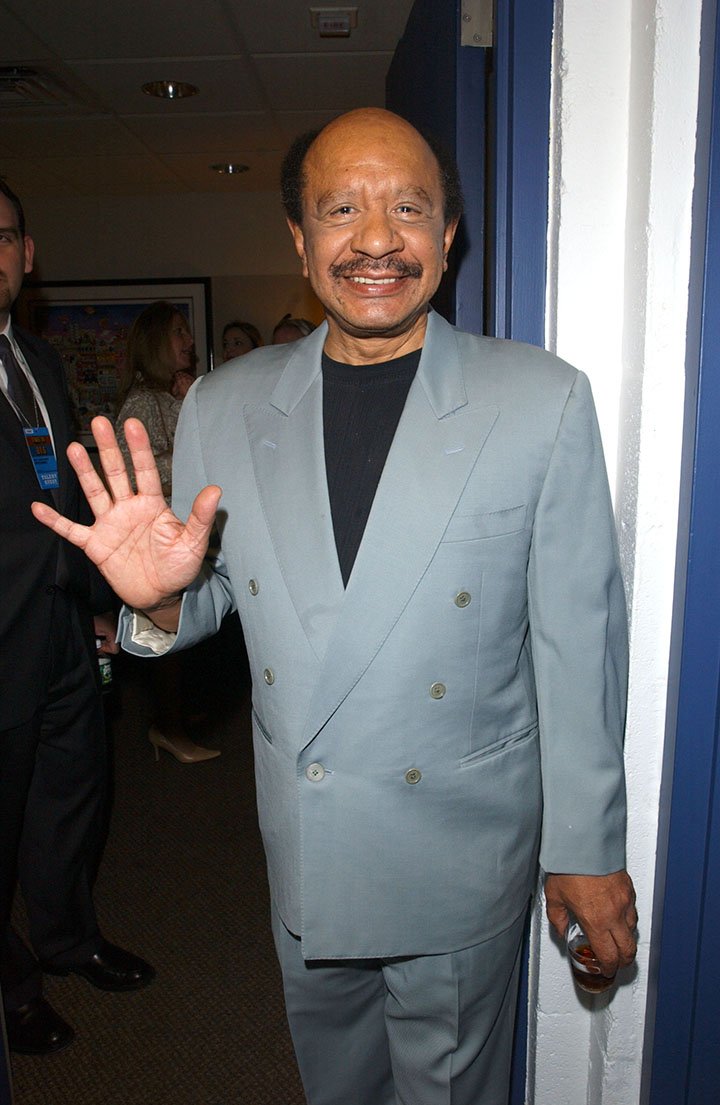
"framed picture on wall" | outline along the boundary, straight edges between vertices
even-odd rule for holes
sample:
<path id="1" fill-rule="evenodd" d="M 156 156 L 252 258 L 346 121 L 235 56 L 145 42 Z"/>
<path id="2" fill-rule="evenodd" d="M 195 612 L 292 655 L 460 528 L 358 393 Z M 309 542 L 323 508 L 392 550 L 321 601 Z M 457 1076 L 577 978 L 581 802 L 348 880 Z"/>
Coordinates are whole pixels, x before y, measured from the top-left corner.
<path id="1" fill-rule="evenodd" d="M 114 419 L 128 335 L 132 323 L 145 307 L 158 300 L 166 300 L 176 306 L 187 320 L 195 341 L 198 375 L 213 368 L 211 339 L 212 331 L 210 278 L 175 279 L 134 281 L 130 280 L 31 283 L 24 287 L 18 299 L 16 311 L 18 323 L 44 339 L 58 351 L 65 369 L 80 441 L 92 443 L 89 427 L 92 418 L 100 413 Z"/>

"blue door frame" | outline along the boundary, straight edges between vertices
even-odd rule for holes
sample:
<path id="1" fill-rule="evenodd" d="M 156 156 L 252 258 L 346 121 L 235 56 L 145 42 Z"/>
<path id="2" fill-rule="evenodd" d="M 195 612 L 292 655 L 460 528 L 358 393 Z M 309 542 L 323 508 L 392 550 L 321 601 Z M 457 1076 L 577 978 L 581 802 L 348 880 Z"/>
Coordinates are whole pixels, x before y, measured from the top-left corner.
<path id="1" fill-rule="evenodd" d="M 554 0 L 496 0 L 493 49 L 489 50 L 460 45 L 461 0 L 416 0 L 387 78 L 387 106 L 438 137 L 457 157 L 467 209 L 454 246 L 455 261 L 433 305 L 462 329 L 544 345 L 551 58 Z M 528 981 L 526 940 L 525 966 L 521 982 L 512 1069 L 510 1105 L 523 1105 L 525 1098 Z"/>
<path id="2" fill-rule="evenodd" d="M 491 157 L 488 239 L 488 334 L 545 346 L 545 299 L 547 250 L 551 60 L 554 0 L 497 0 L 495 21 L 494 74 L 490 101 Z"/>
<path id="3" fill-rule="evenodd" d="M 642 1099 L 652 1105 L 714 1105 L 720 1098 L 720 955 L 717 948 L 720 929 L 720 649 L 720 23 L 715 2 L 704 3 L 690 319 L 686 424 L 687 443 L 682 510 L 684 521 L 678 561 L 686 569 L 680 618 L 682 636 L 678 651 L 675 743 L 660 813 L 669 809 L 666 864 L 658 863 L 661 939 L 651 980 L 656 983 L 655 1019 L 648 1024 L 648 1043 L 654 1035 L 648 1093 Z"/>
<path id="4" fill-rule="evenodd" d="M 496 0 L 493 49 L 488 50 L 460 45 L 461 0 L 416 0 L 387 78 L 387 106 L 437 136 L 457 158 L 467 207 L 451 255 L 450 277 L 434 304 L 447 318 L 465 330 L 544 345 L 551 59 L 554 0 Z"/>

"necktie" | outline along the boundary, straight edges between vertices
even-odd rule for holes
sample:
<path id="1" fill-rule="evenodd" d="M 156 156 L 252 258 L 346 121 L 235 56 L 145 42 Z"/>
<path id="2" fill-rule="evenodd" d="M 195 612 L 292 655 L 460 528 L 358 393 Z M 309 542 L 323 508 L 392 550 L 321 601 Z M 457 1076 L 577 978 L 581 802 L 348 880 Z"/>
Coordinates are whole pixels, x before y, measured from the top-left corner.
<path id="1" fill-rule="evenodd" d="M 0 355 L 7 377 L 7 390 L 10 398 L 21 415 L 26 421 L 28 426 L 34 426 L 37 422 L 35 397 L 27 377 L 18 363 L 8 339 L 6 335 L 0 335 Z"/>

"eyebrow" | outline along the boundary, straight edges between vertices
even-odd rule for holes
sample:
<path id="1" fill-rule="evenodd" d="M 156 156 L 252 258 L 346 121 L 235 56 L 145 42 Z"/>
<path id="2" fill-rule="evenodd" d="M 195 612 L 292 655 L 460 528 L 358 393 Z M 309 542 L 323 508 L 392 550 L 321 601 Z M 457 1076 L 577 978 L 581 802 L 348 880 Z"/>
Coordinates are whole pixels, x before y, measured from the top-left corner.
<path id="1" fill-rule="evenodd" d="M 328 191 L 319 195 L 316 202 L 316 211 L 325 206 L 332 206 L 337 203 L 349 202 L 362 193 L 362 188 L 347 188 L 349 189 Z M 435 204 L 432 198 L 421 186 L 410 186 L 396 190 L 395 203 L 405 198 L 415 198 L 424 202 L 432 208 Z"/>
<path id="2" fill-rule="evenodd" d="M 0 234 L 11 234 L 20 237 L 20 232 L 19 227 L 15 226 L 3 227 L 0 226 Z"/>

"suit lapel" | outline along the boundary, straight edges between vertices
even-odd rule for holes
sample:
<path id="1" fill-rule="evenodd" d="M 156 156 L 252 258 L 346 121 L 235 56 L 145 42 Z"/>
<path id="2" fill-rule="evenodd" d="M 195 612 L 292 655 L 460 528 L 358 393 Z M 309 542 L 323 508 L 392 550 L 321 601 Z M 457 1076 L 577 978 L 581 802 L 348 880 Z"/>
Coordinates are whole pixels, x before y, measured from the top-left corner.
<path id="1" fill-rule="evenodd" d="M 11 406 L 4 393 L 0 392 L 0 431 L 8 444 L 18 456 L 32 468 L 27 449 L 23 440 L 22 431 L 18 418 Z"/>
<path id="2" fill-rule="evenodd" d="M 244 411 L 258 493 L 276 554 L 295 610 L 311 645 L 319 659 L 323 658 L 344 598 L 344 589 L 337 556 L 327 486 L 323 434 L 321 356 L 327 329 L 324 324 L 294 350 L 268 404 L 246 404 Z"/>
<path id="3" fill-rule="evenodd" d="M 412 596 L 434 554 L 480 452 L 499 414 L 495 407 L 469 407 L 454 332 L 442 318 L 431 314 L 421 361 L 391 447 L 349 583 L 327 647 L 325 663 L 312 700 L 306 724 L 305 741 L 309 742 L 352 688 L 376 654 Z"/>

